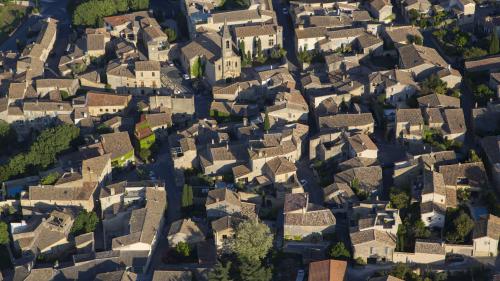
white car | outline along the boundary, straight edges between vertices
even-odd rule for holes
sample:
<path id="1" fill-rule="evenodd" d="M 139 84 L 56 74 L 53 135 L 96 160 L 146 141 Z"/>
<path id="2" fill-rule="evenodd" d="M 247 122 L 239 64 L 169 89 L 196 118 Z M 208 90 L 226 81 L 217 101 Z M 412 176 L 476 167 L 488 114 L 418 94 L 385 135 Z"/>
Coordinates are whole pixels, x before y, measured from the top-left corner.
<path id="1" fill-rule="evenodd" d="M 284 15 L 288 15 L 288 9 L 286 8 L 282 8 L 282 12 Z"/>
<path id="2" fill-rule="evenodd" d="M 304 270 L 301 269 L 297 271 L 297 274 L 296 281 L 303 281 L 305 276 L 305 274 Z"/>
<path id="3" fill-rule="evenodd" d="M 300 181 L 300 182 L 302 186 L 306 186 L 308 182 L 306 181 L 308 180 L 303 179 L 301 180 Z"/>
<path id="4" fill-rule="evenodd" d="M 190 80 L 190 76 L 187 74 L 183 74 L 183 79 L 188 80 Z"/>

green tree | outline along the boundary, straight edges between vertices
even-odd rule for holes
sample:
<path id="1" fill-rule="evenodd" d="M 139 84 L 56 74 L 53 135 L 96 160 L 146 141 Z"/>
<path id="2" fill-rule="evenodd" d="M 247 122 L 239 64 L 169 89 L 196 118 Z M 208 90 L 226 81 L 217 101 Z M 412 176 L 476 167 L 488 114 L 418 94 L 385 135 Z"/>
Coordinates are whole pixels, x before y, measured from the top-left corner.
<path id="1" fill-rule="evenodd" d="M 0 244 L 5 245 L 9 243 L 10 239 L 8 228 L 8 226 L 6 222 L 0 221 Z"/>
<path id="2" fill-rule="evenodd" d="M 469 39 L 466 35 L 462 34 L 459 35 L 454 38 L 454 43 L 457 47 L 462 48 L 466 45 Z"/>
<path id="3" fill-rule="evenodd" d="M 59 176 L 60 176 L 58 172 L 52 172 L 47 175 L 41 180 L 41 184 L 44 185 L 51 185 L 55 183 L 59 178 Z"/>
<path id="4" fill-rule="evenodd" d="M 230 276 L 231 263 L 229 260 L 224 266 L 219 260 L 216 265 L 214 267 L 208 274 L 208 281 L 232 281 L 232 277 L 231 279 Z"/>
<path id="5" fill-rule="evenodd" d="M 489 50 L 489 54 L 492 55 L 496 54 L 500 52 L 500 45 L 498 35 L 496 31 L 493 31 L 491 35 L 490 36 Z"/>
<path id="6" fill-rule="evenodd" d="M 463 55 L 464 59 L 470 59 L 482 57 L 488 55 L 488 52 L 483 49 L 476 47 L 472 47 L 464 50 Z"/>
<path id="7" fill-rule="evenodd" d="M 191 70 L 191 76 L 195 78 L 200 78 L 203 74 L 203 69 L 202 62 L 200 57 L 198 57 L 195 61 L 191 67 L 190 72 Z"/>
<path id="8" fill-rule="evenodd" d="M 248 260 L 263 259 L 267 254 L 272 246 L 273 241 L 273 237 L 268 226 L 259 222 L 251 220 L 247 220 L 239 224 L 236 230 L 233 249 L 240 259 Z"/>
<path id="9" fill-rule="evenodd" d="M 264 129 L 266 132 L 270 130 L 270 121 L 268 113 L 268 112 L 266 109 L 264 120 Z"/>
<path id="10" fill-rule="evenodd" d="M 129 7 L 133 10 L 135 11 L 148 9 L 149 5 L 149 0 L 129 0 Z"/>
<path id="11" fill-rule="evenodd" d="M 343 242 L 338 242 L 332 247 L 329 254 L 330 254 L 330 258 L 341 260 L 349 260 L 351 256 L 350 252 L 349 251 L 346 247 Z"/>
<path id="12" fill-rule="evenodd" d="M 452 226 L 448 230 L 446 234 L 446 239 L 451 242 L 454 243 L 460 242 L 464 242 L 467 235 L 471 232 L 474 227 L 474 223 L 470 216 L 463 211 L 460 211 L 458 216 L 452 221 Z"/>
<path id="13" fill-rule="evenodd" d="M 269 267 L 264 267 L 259 259 L 240 259 L 240 263 L 241 263 L 239 268 L 240 278 L 241 281 L 270 281 L 272 278 L 272 269 Z"/>
<path id="14" fill-rule="evenodd" d="M 495 94 L 488 86 L 484 84 L 480 84 L 475 88 L 473 92 L 474 94 L 475 100 L 479 102 L 484 103 L 491 99 L 495 96 Z"/>
<path id="15" fill-rule="evenodd" d="M 471 163 L 480 162 L 482 161 L 480 157 L 479 157 L 477 153 L 474 149 L 470 149 L 468 154 L 468 158 L 467 162 Z"/>
<path id="16" fill-rule="evenodd" d="M 418 22 L 420 18 L 420 14 L 416 9 L 412 9 L 408 11 L 408 15 L 410 20 L 410 22 L 412 25 L 416 25 Z"/>
<path id="17" fill-rule="evenodd" d="M 181 204 L 182 208 L 187 208 L 192 207 L 193 203 L 193 191 L 192 186 L 185 184 L 183 187 L 182 196 L 182 200 Z"/>
<path id="18" fill-rule="evenodd" d="M 94 231 L 99 221 L 99 220 L 95 212 L 88 212 L 84 210 L 77 215 L 70 231 L 74 236 L 76 236 Z"/>
<path id="19" fill-rule="evenodd" d="M 58 154 L 70 148 L 72 143 L 79 135 L 79 130 L 76 126 L 68 124 L 65 124 L 44 130 L 37 138 L 30 148 L 28 152 L 24 153 L 18 154 L 10 159 L 7 164 L 0 166 L 0 181 L 5 181 L 12 177 L 22 175 L 28 173 L 33 174 L 41 170 L 45 170 L 51 165 L 56 162 L 56 158 Z"/>
<path id="20" fill-rule="evenodd" d="M 191 254 L 191 247 L 188 243 L 184 242 L 180 241 L 182 242 L 177 243 L 175 247 L 175 249 L 176 253 L 183 257 L 189 257 Z"/>
<path id="21" fill-rule="evenodd" d="M 177 34 L 175 30 L 171 28 L 166 28 L 165 31 L 164 31 L 168 38 L 168 40 L 170 43 L 174 42 L 177 38 Z"/>
<path id="22" fill-rule="evenodd" d="M 244 58 L 245 59 L 246 52 L 245 51 L 245 42 L 242 40 L 241 39 L 238 43 L 239 53 L 243 62 Z"/>
<path id="23" fill-rule="evenodd" d="M 430 231 L 425 225 L 421 219 L 419 219 L 414 222 L 413 229 L 414 237 L 417 238 L 426 238 L 430 237 L 431 234 Z"/>
<path id="24" fill-rule="evenodd" d="M 457 199 L 461 202 L 466 202 L 470 199 L 471 193 L 469 189 L 463 188 L 458 188 L 457 191 Z"/>
<path id="25" fill-rule="evenodd" d="M 115 5 L 116 7 L 116 9 L 119 13 L 123 13 L 128 11 L 129 9 L 128 0 L 114 0 Z"/>
<path id="26" fill-rule="evenodd" d="M 16 143 L 17 137 L 15 130 L 6 122 L 2 120 L 0 120 L 0 154 L 6 153 L 13 149 L 14 148 Z"/>
<path id="27" fill-rule="evenodd" d="M 404 280 L 407 281 L 419 281 L 421 280 L 419 276 L 409 267 L 409 265 L 401 263 L 397 263 L 390 272 L 390 275 Z"/>
<path id="28" fill-rule="evenodd" d="M 423 81 L 421 85 L 421 89 L 422 95 L 426 95 L 434 93 L 439 94 L 445 95 L 447 92 L 447 83 L 441 80 L 437 74 L 433 74 Z"/>
<path id="29" fill-rule="evenodd" d="M 401 209 L 406 208 L 409 206 L 410 198 L 407 192 L 393 188 L 390 193 L 390 200 L 391 206 L 392 206 L 397 209 Z"/>

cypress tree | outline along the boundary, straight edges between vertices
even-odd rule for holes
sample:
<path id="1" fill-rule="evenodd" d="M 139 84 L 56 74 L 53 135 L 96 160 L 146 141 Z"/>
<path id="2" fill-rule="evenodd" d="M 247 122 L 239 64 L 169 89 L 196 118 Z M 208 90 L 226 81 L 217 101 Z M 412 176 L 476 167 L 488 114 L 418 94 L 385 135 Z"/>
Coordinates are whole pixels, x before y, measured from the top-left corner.
<path id="1" fill-rule="evenodd" d="M 497 31 L 493 31 L 491 36 L 490 39 L 489 54 L 492 55 L 499 53 L 500 49 L 500 47 L 498 35 L 496 32 Z"/>

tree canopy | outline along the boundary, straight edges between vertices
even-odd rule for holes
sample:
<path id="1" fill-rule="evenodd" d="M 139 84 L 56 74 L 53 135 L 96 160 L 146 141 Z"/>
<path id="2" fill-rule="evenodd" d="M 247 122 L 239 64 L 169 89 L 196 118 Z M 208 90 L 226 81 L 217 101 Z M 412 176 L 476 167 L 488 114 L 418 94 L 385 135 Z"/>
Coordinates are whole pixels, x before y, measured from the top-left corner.
<path id="1" fill-rule="evenodd" d="M 65 124 L 44 130 L 37 138 L 30 148 L 28 152 L 24 153 L 18 154 L 11 158 L 7 164 L 0 166 L 0 181 L 5 181 L 11 178 L 19 175 L 36 173 L 37 171 L 46 169 L 51 165 L 56 162 L 56 158 L 58 154 L 70 148 L 72 143 L 79 135 L 79 128 L 73 125 L 68 124 Z"/>
<path id="2" fill-rule="evenodd" d="M 224 265 L 220 261 L 214 266 L 213 270 L 208 273 L 208 280 L 211 281 L 233 281 L 230 277 L 231 262 L 229 261 Z"/>
<path id="3" fill-rule="evenodd" d="M 443 81 L 435 74 L 433 74 L 426 79 L 422 82 L 421 89 L 422 95 L 426 95 L 434 93 L 439 94 L 445 95 L 447 92 L 447 83 Z"/>
<path id="4" fill-rule="evenodd" d="M 403 190 L 396 189 L 392 188 L 390 194 L 390 202 L 392 206 L 398 209 L 400 209 L 407 208 L 410 202 L 410 196 Z"/>
<path id="5" fill-rule="evenodd" d="M 234 252 L 238 255 L 238 257 L 244 260 L 258 260 L 264 258 L 272 247 L 273 237 L 268 226 L 259 222 L 248 220 L 239 224 L 236 231 L 233 248 Z"/>
<path id="6" fill-rule="evenodd" d="M 8 244 L 10 240 L 9 235 L 8 226 L 6 222 L 0 221 L 0 244 L 4 244 L 2 245 Z"/>
<path id="7" fill-rule="evenodd" d="M 91 26 L 95 27 L 102 26 L 104 17 L 115 15 L 119 13 L 124 13 L 132 11 L 144 10 L 149 7 L 149 0 L 89 0 L 91 1 L 84 2 L 78 5 L 75 9 L 73 16 L 73 24 L 79 26 Z"/>
<path id="8" fill-rule="evenodd" d="M 185 184 L 182 191 L 181 206 L 184 208 L 188 208 L 192 206 L 193 204 L 193 191 L 192 186 Z"/>
<path id="9" fill-rule="evenodd" d="M 168 40 L 170 43 L 174 42 L 177 38 L 177 34 L 175 30 L 171 28 L 166 28 L 165 31 L 164 31 L 168 38 Z"/>
<path id="10" fill-rule="evenodd" d="M 76 236 L 94 231 L 96 227 L 99 220 L 95 212 L 87 212 L 86 210 L 82 210 L 77 216 L 73 224 L 70 232 L 74 235 Z"/>
<path id="11" fill-rule="evenodd" d="M 247 259 L 243 258 L 239 267 L 240 279 L 242 281 L 270 281 L 272 278 L 272 268 L 263 266 L 261 261 L 257 259 Z"/>
<path id="12" fill-rule="evenodd" d="M 448 214 L 447 212 L 447 216 L 451 217 L 452 221 L 451 225 L 448 225 L 446 235 L 447 240 L 453 243 L 464 242 L 469 233 L 471 232 L 474 227 L 474 223 L 470 216 L 462 210 L 459 210 L 458 215 L 454 214 Z"/>
<path id="13" fill-rule="evenodd" d="M 350 259 L 351 255 L 349 251 L 346 247 L 343 242 L 338 242 L 331 248 L 330 253 L 330 257 L 334 259 L 342 260 L 346 260 Z"/>
<path id="14" fill-rule="evenodd" d="M 489 54 L 492 55 L 496 54 L 500 52 L 500 45 L 498 35 L 495 29 L 490 36 L 489 50 Z"/>

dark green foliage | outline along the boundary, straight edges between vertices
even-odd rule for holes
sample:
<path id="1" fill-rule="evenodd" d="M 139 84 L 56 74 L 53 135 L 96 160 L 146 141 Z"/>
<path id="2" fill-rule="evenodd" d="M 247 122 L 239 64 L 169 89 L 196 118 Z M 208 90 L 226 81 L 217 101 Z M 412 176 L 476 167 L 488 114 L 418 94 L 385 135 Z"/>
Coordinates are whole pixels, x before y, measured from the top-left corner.
<path id="1" fill-rule="evenodd" d="M 8 226 L 6 222 L 0 221 L 0 244 L 5 245 L 9 243 L 10 239 L 9 235 Z"/>
<path id="2" fill-rule="evenodd" d="M 465 49 L 463 55 L 464 59 L 472 59 L 482 57 L 488 55 L 488 52 L 483 49 L 476 47 L 472 47 Z"/>
<path id="3" fill-rule="evenodd" d="M 267 109 L 265 113 L 264 124 L 264 129 L 266 132 L 269 131 L 270 127 L 270 121 L 269 116 L 267 111 Z"/>
<path id="4" fill-rule="evenodd" d="M 175 30 L 170 28 L 166 28 L 165 31 L 164 31 L 168 38 L 168 40 L 170 43 L 174 42 L 177 38 L 177 34 Z"/>
<path id="5" fill-rule="evenodd" d="M 240 259 L 240 264 L 239 268 L 240 278 L 241 281 L 270 281 L 272 278 L 272 268 L 263 266 L 261 261 L 257 259 Z"/>
<path id="6" fill-rule="evenodd" d="M 392 206 L 397 209 L 403 209 L 408 207 L 410 202 L 410 198 L 409 194 L 405 191 L 393 188 L 390 193 L 390 200 L 391 206 Z"/>
<path id="7" fill-rule="evenodd" d="M 188 243 L 184 242 L 180 242 L 175 246 L 175 250 L 177 254 L 184 257 L 188 257 L 191 255 L 191 251 L 192 251 L 191 247 Z"/>
<path id="8" fill-rule="evenodd" d="M 364 190 L 361 189 L 360 182 L 358 178 L 355 178 L 351 181 L 350 186 L 351 188 L 356 195 L 360 201 L 362 201 L 368 198 L 368 193 Z"/>
<path id="9" fill-rule="evenodd" d="M 470 216 L 462 210 L 452 209 L 448 209 L 446 216 L 447 219 L 445 228 L 446 232 L 445 236 L 448 241 L 452 243 L 464 243 L 467 237 L 474 227 L 474 223 Z"/>
<path id="10" fill-rule="evenodd" d="M 96 132 L 100 134 L 105 134 L 112 133 L 113 131 L 109 126 L 103 123 L 102 123 L 98 125 L 96 129 Z"/>
<path id="11" fill-rule="evenodd" d="M 496 54 L 500 52 L 500 47 L 498 35 L 496 32 L 496 31 L 497 30 L 493 31 L 490 37 L 489 52 L 490 55 L 492 55 Z"/>
<path id="12" fill-rule="evenodd" d="M 445 139 L 440 131 L 436 129 L 432 128 L 433 129 L 424 129 L 423 134 L 423 140 L 424 142 L 432 145 L 433 147 L 442 151 L 451 150 L 455 150 L 455 151 L 459 150 L 462 146 L 463 145 L 461 142 L 453 140 Z"/>
<path id="13" fill-rule="evenodd" d="M 469 152 L 468 158 L 467 162 L 472 163 L 476 162 L 480 162 L 482 161 L 480 157 L 479 157 L 477 153 L 474 149 L 470 149 Z"/>
<path id="14" fill-rule="evenodd" d="M 75 236 L 76 236 L 94 231 L 96 227 L 99 220 L 95 212 L 87 212 L 86 210 L 82 210 L 76 217 L 70 232 Z"/>
<path id="15" fill-rule="evenodd" d="M 487 85 L 483 84 L 480 84 L 475 88 L 473 92 L 475 101 L 479 103 L 484 104 L 491 99 L 495 97 L 495 95 L 494 91 L 490 89 Z"/>
<path id="16" fill-rule="evenodd" d="M 59 178 L 59 176 L 60 176 L 58 172 L 53 172 L 47 175 L 41 180 L 41 184 L 44 185 L 51 185 L 55 183 Z"/>
<path id="17" fill-rule="evenodd" d="M 29 152 L 19 154 L 11 158 L 7 164 L 0 166 L 0 181 L 5 181 L 13 177 L 26 174 L 33 174 L 40 170 L 44 170 L 56 162 L 56 157 L 59 153 L 69 149 L 71 147 L 71 143 L 79 136 L 79 128 L 73 125 L 64 124 L 56 127 L 47 129 L 42 132 L 31 146 Z"/>
<path id="18" fill-rule="evenodd" d="M 192 186 L 185 184 L 183 188 L 182 195 L 182 200 L 181 204 L 182 208 L 188 208 L 193 206 L 193 191 Z"/>
<path id="19" fill-rule="evenodd" d="M 89 0 L 91 1 L 84 2 L 78 5 L 75 9 L 73 16 L 73 24 L 79 26 L 90 26 L 97 27 L 103 25 L 103 18 L 109 16 L 130 11 L 146 10 L 149 6 L 149 0 Z"/>
<path id="20" fill-rule="evenodd" d="M 203 76 L 203 64 L 200 57 L 198 57 L 194 62 L 190 69 L 191 75 L 191 76 L 195 78 L 199 78 Z"/>
<path id="21" fill-rule="evenodd" d="M 208 276 L 208 280 L 211 281 L 231 281 L 234 280 L 230 278 L 230 276 L 231 262 L 229 261 L 224 265 L 219 261 L 214 267 L 212 271 L 209 272 Z"/>
<path id="22" fill-rule="evenodd" d="M 390 275 L 404 280 L 407 281 L 418 281 L 423 280 L 417 275 L 419 274 L 414 273 L 410 267 L 406 264 L 401 263 L 397 263 L 393 268 L 390 273 Z"/>
<path id="23" fill-rule="evenodd" d="M 351 256 L 350 252 L 342 242 L 338 242 L 331 248 L 329 254 L 330 254 L 330 258 L 340 260 L 349 260 Z"/>
<path id="24" fill-rule="evenodd" d="M 0 154 L 8 153 L 13 147 L 13 144 L 16 143 L 17 136 L 14 130 L 8 123 L 2 120 L 0 120 Z"/>
<path id="25" fill-rule="evenodd" d="M 422 82 L 421 89 L 422 95 L 426 95 L 434 93 L 439 94 L 445 95 L 447 92 L 447 83 L 441 80 L 437 75 L 438 74 L 433 74 L 426 79 Z"/>

